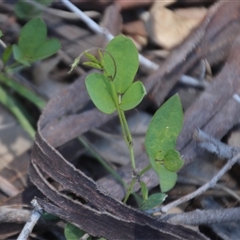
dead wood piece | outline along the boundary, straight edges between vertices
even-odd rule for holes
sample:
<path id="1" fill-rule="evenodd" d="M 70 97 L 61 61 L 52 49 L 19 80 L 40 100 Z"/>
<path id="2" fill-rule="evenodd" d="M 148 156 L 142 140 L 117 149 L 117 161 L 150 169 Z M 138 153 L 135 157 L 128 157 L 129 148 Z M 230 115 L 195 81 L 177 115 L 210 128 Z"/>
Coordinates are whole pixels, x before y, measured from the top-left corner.
<path id="1" fill-rule="evenodd" d="M 161 220 L 166 221 L 170 223 L 176 224 L 197 225 L 218 223 L 235 222 L 239 222 L 240 220 L 240 208 L 226 208 L 228 209 L 224 209 L 204 210 L 197 210 L 190 212 L 178 214 L 169 214 L 163 217 L 160 217 Z"/>
<path id="2" fill-rule="evenodd" d="M 211 46 L 214 47 L 214 52 L 217 53 L 219 49 L 225 49 L 227 52 L 226 45 L 231 45 L 240 29 L 240 2 L 230 2 L 220 1 L 211 7 L 208 12 L 201 25 L 191 33 L 189 37 L 179 46 L 174 49 L 170 55 L 161 66 L 160 69 L 148 77 L 145 82 L 147 92 L 150 92 L 150 97 L 159 105 L 162 103 L 167 95 L 182 75 L 188 71 L 198 61 L 202 58 L 204 58 L 212 51 Z M 231 34 L 229 31 L 228 38 L 220 33 L 227 30 L 225 29 L 232 29 Z M 222 50 L 219 55 L 223 55 Z M 217 58 L 216 53 L 215 56 Z"/>
<path id="3" fill-rule="evenodd" d="M 190 108 L 186 111 L 183 129 L 177 141 L 177 147 L 184 156 L 185 164 L 187 164 L 194 160 L 197 154 L 200 154 L 202 150 L 197 148 L 192 138 L 193 131 L 197 128 L 202 128 L 210 135 L 218 139 L 222 138 L 240 119 L 240 103 L 233 98 L 234 94 L 240 94 L 240 81 L 239 77 L 240 72 L 238 68 L 240 60 L 239 56 L 240 52 L 240 35 L 236 40 L 231 50 L 230 54 L 226 63 L 222 70 L 213 81 L 213 82 Z"/>

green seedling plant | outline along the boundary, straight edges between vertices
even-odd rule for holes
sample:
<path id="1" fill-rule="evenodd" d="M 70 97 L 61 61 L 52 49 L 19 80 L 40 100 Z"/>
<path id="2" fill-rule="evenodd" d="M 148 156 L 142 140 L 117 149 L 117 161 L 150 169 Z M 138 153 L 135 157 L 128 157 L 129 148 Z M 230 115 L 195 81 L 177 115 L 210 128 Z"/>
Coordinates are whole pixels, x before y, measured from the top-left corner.
<path id="1" fill-rule="evenodd" d="M 129 38 L 119 35 L 111 40 L 104 50 L 99 48 L 97 57 L 89 52 L 93 49 L 83 52 L 89 61 L 82 63 L 85 65 L 100 70 L 99 72 L 89 74 L 86 79 L 86 87 L 92 101 L 98 109 L 104 113 L 109 114 L 117 112 L 120 122 L 124 139 L 129 150 L 130 157 L 132 168 L 132 174 L 133 178 L 131 183 L 128 187 L 126 196 L 123 202 L 126 202 L 132 193 L 136 180 L 140 183 L 143 200 L 141 208 L 143 210 L 150 209 L 162 203 L 167 196 L 166 192 L 173 188 L 177 180 L 177 172 L 183 165 L 183 161 L 180 156 L 179 152 L 175 150 L 177 138 L 181 131 L 183 120 L 183 115 L 181 103 L 178 95 L 175 95 L 162 105 L 154 115 L 148 128 L 145 139 L 145 147 L 151 163 L 145 168 L 137 173 L 133 145 L 133 139 L 125 116 L 125 112 L 134 108 L 140 103 L 146 94 L 145 88 L 141 81 L 134 81 L 137 72 L 139 67 L 138 52 L 133 42 Z M 140 180 L 142 175 L 152 168 L 157 173 L 161 191 L 160 193 L 148 196 L 148 189 L 146 183 Z M 77 66 L 83 54 L 82 54 L 73 62 L 70 72 Z"/>
<path id="2" fill-rule="evenodd" d="M 47 28 L 45 22 L 40 18 L 36 18 L 27 22 L 23 27 L 20 32 L 18 43 L 10 46 L 6 46 L 1 58 L 3 65 L 0 75 L 0 102 L 7 108 L 8 108 L 17 119 L 21 125 L 28 133 L 34 139 L 35 131 L 29 121 L 24 112 L 26 112 L 25 108 L 15 98 L 11 93 L 13 91 L 7 91 L 10 89 L 17 93 L 31 102 L 35 105 L 41 110 L 45 106 L 46 102 L 44 99 L 38 96 L 26 87 L 15 81 L 11 74 L 24 68 L 31 66 L 35 62 L 49 57 L 57 52 L 61 47 L 60 42 L 56 39 L 47 39 Z"/>

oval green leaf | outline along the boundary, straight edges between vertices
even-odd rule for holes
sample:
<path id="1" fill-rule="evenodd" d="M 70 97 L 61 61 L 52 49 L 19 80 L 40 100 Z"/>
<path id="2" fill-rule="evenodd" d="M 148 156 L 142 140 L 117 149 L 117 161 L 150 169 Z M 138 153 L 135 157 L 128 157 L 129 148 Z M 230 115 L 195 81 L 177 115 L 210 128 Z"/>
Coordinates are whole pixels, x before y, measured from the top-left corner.
<path id="1" fill-rule="evenodd" d="M 164 166 L 170 171 L 176 172 L 177 171 L 183 166 L 184 162 L 181 158 L 179 152 L 175 150 L 169 150 L 165 156 L 164 157 Z"/>
<path id="2" fill-rule="evenodd" d="M 161 163 L 156 163 L 154 170 L 155 170 L 159 178 L 160 188 L 162 192 L 166 192 L 170 190 L 175 186 L 177 179 L 177 174 L 174 172 L 167 170 L 164 165 L 160 164 Z"/>
<path id="3" fill-rule="evenodd" d="M 85 232 L 77 227 L 70 223 L 68 223 L 65 225 L 64 232 L 65 238 L 68 240 L 79 240 L 85 233 Z"/>
<path id="4" fill-rule="evenodd" d="M 148 210 L 153 208 L 163 203 L 165 200 L 167 196 L 167 194 L 163 193 L 155 193 L 157 194 L 153 194 L 142 204 L 141 209 L 142 210 Z"/>
<path id="5" fill-rule="evenodd" d="M 160 107 L 154 115 L 150 123 L 146 134 L 145 141 L 145 145 L 147 153 L 149 158 L 153 160 L 157 158 L 159 152 L 164 152 L 166 154 L 170 149 L 174 149 L 176 144 L 176 140 L 181 131 L 183 122 L 183 114 L 182 107 L 180 99 L 178 95 L 175 95 L 172 97 Z"/>
<path id="6" fill-rule="evenodd" d="M 115 86 L 117 93 L 122 94 L 128 89 L 133 81 L 139 67 L 138 52 L 136 47 L 131 39 L 126 37 L 122 35 L 119 35 L 111 40 L 106 47 L 106 51 L 104 54 L 104 68 L 107 74 L 113 77 L 116 71 L 116 75 L 114 81 Z"/>
<path id="7" fill-rule="evenodd" d="M 126 111 L 134 108 L 141 102 L 143 98 L 146 94 L 146 91 L 144 86 L 141 81 L 137 81 L 132 84 L 131 85 L 124 94 L 122 98 L 122 100 L 120 106 L 121 110 Z"/>
<path id="8" fill-rule="evenodd" d="M 91 99 L 97 108 L 101 111 L 107 114 L 110 114 L 116 111 L 116 107 L 112 97 L 111 94 L 111 88 L 110 83 L 106 76 L 102 74 L 98 73 L 93 73 L 87 76 L 85 83 L 86 83 L 86 87 Z"/>
<path id="9" fill-rule="evenodd" d="M 46 40 L 43 44 L 38 47 L 34 53 L 33 58 L 32 56 L 32 61 L 36 61 L 41 60 L 50 56 L 56 53 L 61 47 L 61 46 L 60 42 L 56 39 L 48 39 L 50 40 Z"/>
<path id="10" fill-rule="evenodd" d="M 35 51 L 45 42 L 47 35 L 47 30 L 46 26 L 44 22 L 41 18 L 36 18 L 27 22 L 23 27 L 20 33 L 20 37 L 18 43 L 18 45 L 24 55 L 27 59 L 29 58 L 31 59 L 34 55 Z"/>
<path id="11" fill-rule="evenodd" d="M 18 46 L 14 44 L 12 48 L 13 52 L 14 59 L 19 62 L 26 66 L 30 66 L 30 62 L 24 58 L 24 55 L 21 50 Z"/>

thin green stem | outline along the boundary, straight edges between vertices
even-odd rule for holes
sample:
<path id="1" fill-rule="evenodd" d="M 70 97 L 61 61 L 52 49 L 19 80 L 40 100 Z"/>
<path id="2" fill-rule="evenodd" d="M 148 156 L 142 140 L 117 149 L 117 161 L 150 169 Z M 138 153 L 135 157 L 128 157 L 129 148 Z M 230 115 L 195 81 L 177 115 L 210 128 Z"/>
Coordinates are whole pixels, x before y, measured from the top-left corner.
<path id="1" fill-rule="evenodd" d="M 149 165 L 144 168 L 144 169 L 139 172 L 139 176 L 142 176 L 145 172 L 149 171 L 152 167 L 150 163 Z"/>
<path id="2" fill-rule="evenodd" d="M 115 103 L 117 110 L 121 126 L 124 138 L 125 141 L 128 147 L 130 154 L 131 163 L 134 176 L 136 173 L 136 169 L 135 158 L 134 153 L 132 136 L 130 131 L 128 125 L 124 112 L 124 111 L 121 110 L 119 104 L 120 102 L 119 97 L 116 91 L 115 86 L 112 80 L 110 78 L 110 82 L 113 99 Z M 132 180 L 132 181 L 129 188 L 128 187 L 127 193 L 124 199 L 124 203 L 126 203 L 129 197 L 132 192 L 136 180 L 135 176 Z"/>
<path id="3" fill-rule="evenodd" d="M 23 65 L 23 64 L 19 62 L 14 62 L 14 63 L 8 66 L 6 66 L 5 71 L 11 71 L 18 67 L 24 66 Z"/>
<path id="4" fill-rule="evenodd" d="M 13 98 L 7 94 L 7 93 L 1 86 L 0 88 L 0 102 L 12 112 L 15 117 L 16 117 L 20 124 L 23 128 L 31 137 L 33 139 L 35 135 L 35 131 L 31 125 L 30 124 L 26 117 L 24 116 L 22 112 L 17 105 L 17 104 Z"/>
<path id="5" fill-rule="evenodd" d="M 114 178 L 122 184 L 125 188 L 129 190 L 130 188 L 131 187 L 127 185 L 116 171 L 100 156 L 91 146 L 88 142 L 88 140 L 82 136 L 78 138 L 79 140 L 88 151 L 99 161 L 108 172 L 112 174 Z M 133 193 L 134 196 L 136 200 L 139 200 L 139 196 L 135 193 Z M 130 191 L 130 193 L 129 196 L 131 193 Z"/>
<path id="6" fill-rule="evenodd" d="M 89 152 L 97 159 L 108 172 L 112 174 L 115 179 L 121 183 L 124 187 L 128 188 L 127 184 L 123 181 L 121 177 L 117 174 L 115 170 L 113 170 L 111 166 L 94 150 L 88 142 L 88 141 L 85 137 L 81 136 L 82 137 L 78 137 L 78 139 Z"/>
<path id="7" fill-rule="evenodd" d="M 122 119 L 124 128 L 125 128 L 126 140 L 127 145 L 129 149 L 131 162 L 134 173 L 136 171 L 135 156 L 134 157 L 133 141 L 131 133 L 129 128 L 128 125 L 124 112 L 121 110 L 120 109 L 120 114 Z"/>
<path id="8" fill-rule="evenodd" d="M 19 94 L 25 98 L 27 99 L 34 104 L 41 110 L 43 109 L 46 104 L 46 101 L 42 98 L 38 96 L 30 90 L 28 89 L 24 86 L 20 84 L 13 79 L 9 78 L 4 74 L 1 74 L 0 72 L 0 83 L 2 83 L 9 87 L 13 89 Z"/>
<path id="9" fill-rule="evenodd" d="M 113 81 L 110 81 L 111 88 L 112 92 L 113 99 L 115 103 L 117 110 L 121 126 L 124 138 L 125 141 L 128 147 L 130 153 L 130 157 L 133 171 L 135 174 L 136 168 L 134 153 L 133 146 L 133 142 L 130 130 L 129 129 L 127 121 L 125 116 L 124 111 L 121 110 L 119 106 L 119 101 L 118 97 Z"/>
<path id="10" fill-rule="evenodd" d="M 133 179 L 131 183 L 129 188 L 128 189 L 127 193 L 124 199 L 124 203 L 126 203 L 133 190 L 133 188 L 137 179 L 138 179 L 138 177 L 139 175 L 139 177 L 143 175 L 145 172 L 149 171 L 152 167 L 153 166 L 149 165 L 147 166 L 142 170 L 140 172 L 138 175 L 138 176 L 135 177 Z"/>
<path id="11" fill-rule="evenodd" d="M 129 188 L 128 189 L 128 190 L 123 202 L 126 203 L 133 190 L 133 188 L 135 184 L 137 179 L 135 178 L 133 178 Z"/>

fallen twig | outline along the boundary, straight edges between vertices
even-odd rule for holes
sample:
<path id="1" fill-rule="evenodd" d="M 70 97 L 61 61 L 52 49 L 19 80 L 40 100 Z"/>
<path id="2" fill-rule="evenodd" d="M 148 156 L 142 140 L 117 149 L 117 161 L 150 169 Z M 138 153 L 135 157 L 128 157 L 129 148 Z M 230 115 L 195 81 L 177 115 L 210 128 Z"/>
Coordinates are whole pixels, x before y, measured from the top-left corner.
<path id="1" fill-rule="evenodd" d="M 216 155 L 220 158 L 230 159 L 231 158 L 238 152 L 239 152 L 239 149 L 230 146 L 225 144 L 218 140 L 212 137 L 200 129 L 198 128 L 194 131 L 193 138 L 199 143 L 197 144 L 206 150 Z"/>
<path id="2" fill-rule="evenodd" d="M 85 14 L 78 8 L 72 3 L 68 0 L 61 0 L 63 4 L 67 7 L 72 11 L 76 13 L 80 18 L 93 32 L 105 35 L 106 38 L 109 42 L 114 36 L 105 28 L 103 28 L 101 27 L 89 17 Z M 140 54 L 139 55 L 139 61 L 141 65 L 148 69 L 152 71 L 156 71 L 159 67 L 157 64 L 149 60 Z"/>
<path id="3" fill-rule="evenodd" d="M 34 208 L 34 210 L 32 212 L 31 216 L 29 220 L 25 225 L 22 231 L 18 237 L 17 240 L 27 240 L 33 229 L 35 225 L 43 213 L 43 209 L 39 206 L 37 200 L 35 199 L 34 198 L 31 202 L 31 203 Z"/>
<path id="4" fill-rule="evenodd" d="M 200 136 L 199 139 L 204 140 L 204 139 L 208 141 L 207 144 L 205 144 L 201 143 L 201 146 L 208 150 L 213 150 L 214 153 L 218 153 L 219 156 L 229 156 L 235 152 L 235 156 L 231 158 L 215 176 L 208 182 L 199 188 L 195 191 L 179 199 L 160 208 L 158 209 L 162 212 L 165 213 L 169 211 L 170 209 L 188 201 L 200 195 L 204 192 L 210 188 L 213 188 L 221 177 L 239 160 L 240 156 L 240 152 L 234 151 L 236 150 L 224 144 L 217 140 L 212 138 L 203 132 L 199 130 L 196 130 L 199 132 L 195 132 L 195 138 L 198 138 L 198 137 L 197 133 L 200 132 L 201 134 L 201 138 Z M 214 147 L 213 149 L 209 148 L 210 144 Z"/>
<path id="5" fill-rule="evenodd" d="M 216 223 L 233 222 L 240 221 L 240 208 L 227 208 L 229 209 L 224 209 L 204 210 L 196 210 L 191 212 L 176 214 L 168 214 L 164 216 L 160 216 L 159 219 L 173 224 L 193 225 L 210 224 Z"/>

